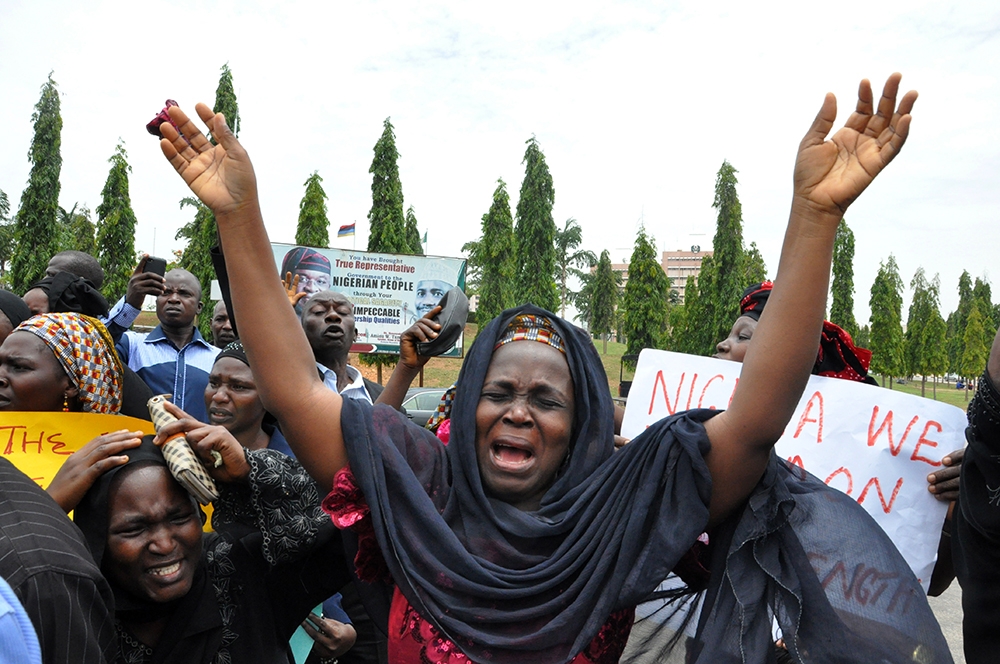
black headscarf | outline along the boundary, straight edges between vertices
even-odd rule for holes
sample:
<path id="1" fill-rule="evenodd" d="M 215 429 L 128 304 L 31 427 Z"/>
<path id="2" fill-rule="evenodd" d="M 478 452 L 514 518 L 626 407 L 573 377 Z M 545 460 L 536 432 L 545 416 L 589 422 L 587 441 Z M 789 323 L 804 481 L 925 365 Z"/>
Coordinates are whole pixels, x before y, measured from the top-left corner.
<path id="1" fill-rule="evenodd" d="M 500 662 L 566 661 L 588 644 L 613 611 L 632 606 L 652 591 L 690 548 L 707 524 L 711 480 L 702 456 L 709 448 L 702 422 L 716 413 L 707 411 L 694 412 L 658 423 L 613 455 L 613 408 L 604 368 L 587 333 L 541 309 L 528 305 L 502 313 L 479 334 L 462 367 L 452 415 L 451 436 L 447 449 L 427 430 L 410 426 L 391 409 L 380 406 L 371 410 L 345 399 L 342 419 L 352 471 L 371 508 L 376 535 L 397 586 L 410 603 L 473 659 Z M 515 315 L 524 313 L 547 316 L 564 343 L 574 386 L 575 418 L 568 462 L 543 499 L 538 512 L 528 513 L 484 494 L 475 451 L 475 411 L 495 345 Z"/>
<path id="2" fill-rule="evenodd" d="M 207 620 L 218 621 L 218 611 L 213 588 L 209 582 L 203 553 L 195 573 L 191 590 L 185 596 L 172 602 L 160 603 L 137 597 L 124 589 L 104 570 L 111 562 L 105 558 L 109 524 L 109 506 L 111 488 L 123 481 L 126 475 L 142 467 L 159 466 L 169 470 L 160 448 L 153 444 L 151 436 L 146 436 L 139 447 L 124 451 L 129 461 L 106 472 L 93 484 L 75 510 L 74 521 L 81 530 L 98 567 L 102 569 L 115 595 L 116 618 L 127 623 L 144 623 L 169 615 L 168 627 L 164 632 L 163 639 L 178 638 L 199 630 L 190 628 Z M 190 640 L 191 658 L 182 661 L 204 661 L 195 657 L 196 651 L 215 652 L 222 635 L 207 631 Z"/>
<path id="3" fill-rule="evenodd" d="M 371 511 L 372 526 L 394 583 L 413 607 L 476 662 L 566 662 L 583 650 L 614 611 L 633 606 L 649 596 L 688 551 L 707 525 L 712 481 L 703 458 L 710 448 L 704 424 L 716 411 L 688 411 L 657 422 L 613 454 L 611 398 L 601 360 L 586 332 L 530 304 L 497 316 L 477 337 L 459 375 L 448 447 L 389 408 L 344 400 L 341 420 L 353 474 Z M 711 576 L 698 633 L 699 662 L 767 661 L 773 650 L 772 615 L 776 616 L 791 650 L 820 662 L 859 661 L 909 662 L 917 651 L 929 662 L 949 662 L 947 645 L 916 579 L 888 537 L 854 500 L 772 454 L 770 464 L 747 503 L 712 533 Z M 566 346 L 566 357 L 574 383 L 575 417 L 569 460 L 535 512 L 524 512 L 484 494 L 475 451 L 475 411 L 495 345 L 515 315 L 524 313 L 547 316 Z M 877 597 L 866 590 L 845 599 L 851 575 L 864 570 L 894 581 L 892 589 Z"/>
<path id="4" fill-rule="evenodd" d="M 63 271 L 32 284 L 29 290 L 40 288 L 48 295 L 50 312 L 75 312 L 94 317 L 106 317 L 109 311 L 107 301 L 89 280 L 71 273 Z"/>
<path id="5" fill-rule="evenodd" d="M 241 340 L 236 339 L 225 346 L 215 359 L 217 363 L 221 358 L 228 357 L 235 359 L 245 364 L 249 367 L 249 361 Z"/>
<path id="6" fill-rule="evenodd" d="M 6 290 L 0 289 L 0 310 L 10 321 L 12 328 L 16 328 L 22 322 L 32 316 L 30 310 L 21 297 Z"/>

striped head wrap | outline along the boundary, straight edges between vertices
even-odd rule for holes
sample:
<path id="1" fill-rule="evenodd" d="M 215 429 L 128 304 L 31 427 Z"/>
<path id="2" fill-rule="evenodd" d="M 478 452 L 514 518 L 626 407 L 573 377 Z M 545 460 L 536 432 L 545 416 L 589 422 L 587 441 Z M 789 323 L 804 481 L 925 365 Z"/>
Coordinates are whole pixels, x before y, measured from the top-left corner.
<path id="1" fill-rule="evenodd" d="M 508 343 L 516 341 L 530 340 L 544 343 L 555 348 L 565 354 L 566 350 L 564 342 L 562 338 L 555 329 L 551 320 L 546 317 L 528 314 L 522 314 L 517 316 L 511 321 L 506 330 L 494 346 L 495 350 Z"/>
<path id="2" fill-rule="evenodd" d="M 494 346 L 495 350 L 508 343 L 516 341 L 530 340 L 544 343 L 555 348 L 565 354 L 566 350 L 564 341 L 554 328 L 550 319 L 546 317 L 528 314 L 522 314 L 517 316 L 511 321 L 506 330 Z M 438 432 L 441 425 L 450 418 L 454 398 L 457 391 L 457 384 L 452 384 L 444 394 L 435 412 L 425 426 L 432 431 Z"/>
<path id="3" fill-rule="evenodd" d="M 72 382 L 78 389 L 78 395 L 83 411 L 107 414 L 117 414 L 120 410 L 122 398 L 123 370 L 110 335 L 102 323 L 97 319 L 77 313 L 49 313 L 35 316 L 21 323 L 15 330 L 29 332 L 38 337 L 50 347 Z"/>

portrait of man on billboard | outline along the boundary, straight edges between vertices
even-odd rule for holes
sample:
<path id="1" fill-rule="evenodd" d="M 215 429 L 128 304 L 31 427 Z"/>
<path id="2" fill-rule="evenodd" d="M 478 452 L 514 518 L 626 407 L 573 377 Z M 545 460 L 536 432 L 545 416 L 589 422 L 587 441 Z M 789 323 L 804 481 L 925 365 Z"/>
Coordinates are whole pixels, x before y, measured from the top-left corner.
<path id="1" fill-rule="evenodd" d="M 406 307 L 409 324 L 424 316 L 436 307 L 445 294 L 454 287 L 453 281 L 456 276 L 454 270 L 437 263 L 428 263 L 419 273 L 415 288 L 413 308 Z"/>
<path id="2" fill-rule="evenodd" d="M 297 312 L 301 313 L 301 305 L 309 296 L 329 289 L 331 282 L 331 264 L 328 258 L 314 249 L 307 247 L 296 247 L 286 253 L 281 265 L 280 276 L 284 279 L 290 272 L 293 280 L 297 275 L 298 281 L 295 293 L 306 293 L 307 297 L 302 299 L 296 306 Z"/>

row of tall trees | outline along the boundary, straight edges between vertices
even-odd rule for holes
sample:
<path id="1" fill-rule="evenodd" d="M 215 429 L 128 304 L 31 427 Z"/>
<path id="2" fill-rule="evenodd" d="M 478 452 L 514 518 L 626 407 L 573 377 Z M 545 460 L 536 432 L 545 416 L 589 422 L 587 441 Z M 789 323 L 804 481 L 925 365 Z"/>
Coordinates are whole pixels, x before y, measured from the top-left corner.
<path id="1" fill-rule="evenodd" d="M 565 311 L 566 305 L 576 301 L 576 295 L 570 288 L 570 278 L 585 278 L 590 274 L 579 269 L 592 267 L 598 261 L 592 251 L 582 249 L 582 229 L 574 218 L 567 219 L 561 228 L 556 226 L 552 213 L 555 197 L 554 182 L 537 138 L 528 139 L 523 161 L 525 170 L 516 207 L 516 216 L 512 214 L 506 183 L 499 179 L 489 211 L 482 217 L 482 236 L 465 244 L 462 251 L 468 254 L 469 280 L 480 296 L 476 319 L 482 327 L 504 310 L 520 303 L 530 302 L 552 311 Z"/>
<path id="2" fill-rule="evenodd" d="M 873 353 L 871 371 L 882 375 L 883 384 L 891 388 L 894 377 L 921 376 L 921 393 L 925 395 L 927 378 L 933 378 L 933 390 L 936 397 L 936 378 L 949 373 L 964 377 L 967 385 L 983 372 L 995 331 L 1000 323 L 1000 308 L 992 304 L 990 283 L 978 278 L 974 279 L 964 270 L 958 282 L 959 301 L 957 309 L 945 319 L 940 312 L 940 278 L 936 275 L 930 280 L 922 267 L 918 268 L 910 282 L 911 298 L 905 328 L 902 323 L 902 307 L 904 286 L 895 257 L 891 255 L 881 265 L 871 289 L 870 305 L 871 311 L 870 329 L 862 328 L 859 334 L 859 344 L 870 348 Z"/>
<path id="3" fill-rule="evenodd" d="M 21 197 L 18 212 L 11 217 L 9 198 L 0 191 L 0 273 L 13 291 L 22 293 L 43 276 L 48 260 L 56 253 L 70 248 L 97 256 L 106 274 L 102 290 L 111 300 L 123 294 L 135 260 L 134 241 L 136 218 L 131 206 L 128 177 L 131 170 L 123 142 L 119 141 L 109 161 L 111 165 L 96 212 L 98 219 L 95 227 L 87 207 L 75 203 L 69 211 L 59 206 L 61 164 L 61 138 L 62 122 L 58 87 L 51 74 L 42 89 L 32 117 L 34 133 L 28 156 L 31 166 L 27 185 Z M 10 274 L 4 274 L 4 267 L 10 262 Z"/>

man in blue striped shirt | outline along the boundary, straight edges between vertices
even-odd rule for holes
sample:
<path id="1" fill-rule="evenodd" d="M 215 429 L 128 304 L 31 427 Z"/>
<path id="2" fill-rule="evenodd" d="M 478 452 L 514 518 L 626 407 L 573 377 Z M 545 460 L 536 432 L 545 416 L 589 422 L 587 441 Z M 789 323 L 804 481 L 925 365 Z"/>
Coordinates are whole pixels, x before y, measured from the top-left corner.
<path id="1" fill-rule="evenodd" d="M 202 307 L 200 283 L 189 271 L 175 268 L 165 275 L 163 292 L 156 299 L 157 318 L 161 323 L 146 336 L 130 331 L 123 334 L 116 347 L 123 362 L 136 372 L 156 394 L 172 394 L 174 403 L 197 419 L 207 422 L 204 393 L 215 357 L 220 351 L 202 337 L 195 324 Z"/>

